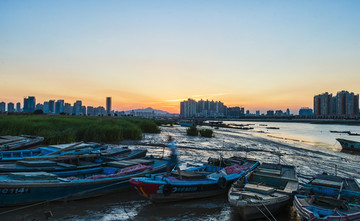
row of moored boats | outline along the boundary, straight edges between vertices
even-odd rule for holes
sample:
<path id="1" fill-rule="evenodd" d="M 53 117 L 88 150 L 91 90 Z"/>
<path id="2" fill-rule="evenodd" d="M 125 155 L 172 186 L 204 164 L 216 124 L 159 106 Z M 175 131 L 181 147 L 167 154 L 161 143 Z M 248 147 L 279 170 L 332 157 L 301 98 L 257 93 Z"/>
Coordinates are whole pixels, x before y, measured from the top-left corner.
<path id="1" fill-rule="evenodd" d="M 254 159 L 235 157 L 220 159 L 211 158 L 205 163 L 181 171 L 181 180 L 178 173 L 174 171 L 168 176 L 165 175 L 167 160 L 150 157 L 146 157 L 146 150 L 133 150 L 123 147 L 113 148 L 95 143 L 77 143 L 66 145 L 56 145 L 25 150 L 0 151 L 0 207 L 34 204 L 41 202 L 64 201 L 91 197 L 124 190 L 133 186 L 142 195 L 155 203 L 170 202 L 202 198 L 224 194 L 228 195 L 229 202 L 235 212 L 240 214 L 243 220 L 265 218 L 276 221 L 275 214 L 288 208 L 292 203 L 303 220 L 360 220 L 360 180 L 324 174 L 315 175 L 307 184 L 300 187 L 295 166 L 260 162 Z"/>

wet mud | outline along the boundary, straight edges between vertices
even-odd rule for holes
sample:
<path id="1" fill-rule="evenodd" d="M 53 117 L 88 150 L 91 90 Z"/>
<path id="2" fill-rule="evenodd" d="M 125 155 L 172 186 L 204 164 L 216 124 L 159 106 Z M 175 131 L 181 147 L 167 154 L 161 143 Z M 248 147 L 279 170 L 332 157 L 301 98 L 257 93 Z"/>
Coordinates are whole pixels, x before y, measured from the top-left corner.
<path id="1" fill-rule="evenodd" d="M 180 156 L 182 170 L 191 165 L 198 165 L 202 162 L 206 162 L 209 157 L 223 157 L 238 156 L 254 158 L 262 162 L 269 162 L 287 164 L 296 166 L 300 183 L 305 183 L 313 175 L 324 172 L 346 176 L 360 178 L 360 156 L 340 152 L 340 148 L 329 131 L 337 128 L 333 125 L 321 125 L 321 129 L 305 124 L 292 124 L 288 123 L 283 125 L 270 125 L 280 127 L 279 131 L 262 130 L 259 126 L 251 131 L 236 130 L 229 128 L 214 129 L 215 138 L 193 137 L 186 136 L 186 128 L 178 126 L 170 127 L 162 127 L 161 134 L 144 134 L 142 140 L 138 142 L 123 142 L 130 148 L 141 148 L 148 149 L 148 154 L 158 157 L 170 155 L 166 145 L 167 136 L 171 135 L 175 138 Z M 166 220 L 170 221 L 183 220 L 240 220 L 239 216 L 233 211 L 227 201 L 227 196 L 221 196 L 173 203 L 159 204 L 152 203 L 142 197 L 132 188 L 127 191 L 89 199 L 65 202 L 54 202 L 38 206 L 29 207 L 0 216 L 0 220 L 95 220 L 99 221 L 122 220 Z M 275 216 L 278 221 L 284 221 L 301 220 L 292 206 L 284 209 L 282 213 Z M 1 208 L 0 213 L 5 212 L 15 208 Z M 359 132 L 357 127 L 353 127 L 352 131 Z M 316 133 L 322 133 L 316 139 Z M 349 128 L 339 128 L 339 130 L 345 130 Z"/>

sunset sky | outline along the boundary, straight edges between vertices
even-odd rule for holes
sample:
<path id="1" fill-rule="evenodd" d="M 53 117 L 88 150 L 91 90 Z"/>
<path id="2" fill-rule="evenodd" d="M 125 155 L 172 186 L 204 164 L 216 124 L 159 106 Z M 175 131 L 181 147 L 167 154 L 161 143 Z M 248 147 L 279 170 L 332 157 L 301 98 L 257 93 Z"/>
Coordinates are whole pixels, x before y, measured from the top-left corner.
<path id="1" fill-rule="evenodd" d="M 37 102 L 53 99 L 63 99 L 70 104 L 81 99 L 85 105 L 105 106 L 105 97 L 112 96 L 114 110 L 125 110 L 150 107 L 176 113 L 180 112 L 180 101 L 189 98 L 222 101 L 228 106 L 242 106 L 253 112 L 258 109 L 262 111 L 290 108 L 296 114 L 300 107 L 313 107 L 313 96 L 325 92 L 335 93 L 344 89 L 359 94 L 360 88 L 360 0 L 277 1 L 155 1 L 120 0 L 112 1 L 80 1 L 27 1 L 0 0 L 0 101 L 22 102 L 25 96 L 36 96 Z"/>

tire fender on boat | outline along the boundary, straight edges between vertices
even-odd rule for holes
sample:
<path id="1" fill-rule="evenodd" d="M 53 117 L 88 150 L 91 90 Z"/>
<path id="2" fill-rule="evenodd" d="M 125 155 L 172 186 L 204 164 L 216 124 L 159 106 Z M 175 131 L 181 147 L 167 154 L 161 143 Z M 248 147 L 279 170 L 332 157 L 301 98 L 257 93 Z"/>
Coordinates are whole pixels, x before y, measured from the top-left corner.
<path id="1" fill-rule="evenodd" d="M 169 196 L 173 191 L 173 186 L 170 184 L 165 184 L 163 188 L 163 193 L 165 196 Z"/>
<path id="2" fill-rule="evenodd" d="M 227 185 L 227 181 L 225 177 L 219 177 L 218 181 L 218 185 L 221 189 L 225 189 Z"/>

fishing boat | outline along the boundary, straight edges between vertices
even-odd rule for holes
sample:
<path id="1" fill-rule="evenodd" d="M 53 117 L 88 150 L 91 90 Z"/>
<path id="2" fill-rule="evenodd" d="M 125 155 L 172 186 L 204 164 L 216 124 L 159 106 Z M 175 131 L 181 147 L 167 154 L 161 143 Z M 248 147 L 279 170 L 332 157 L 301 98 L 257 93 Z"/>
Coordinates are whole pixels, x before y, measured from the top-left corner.
<path id="1" fill-rule="evenodd" d="M 331 133 L 352 133 L 349 131 L 336 131 L 330 130 Z"/>
<path id="2" fill-rule="evenodd" d="M 160 175 L 158 174 L 147 177 L 133 178 L 129 181 L 138 191 L 142 195 L 154 202 L 164 202 L 186 200 L 191 199 L 208 197 L 226 193 L 228 189 L 235 180 L 244 176 L 248 173 L 256 168 L 259 164 L 259 161 L 235 157 L 234 157 L 229 159 L 219 160 L 210 159 L 208 163 L 181 171 L 182 179 L 180 179 L 177 172 L 172 172 L 170 176 Z"/>
<path id="3" fill-rule="evenodd" d="M 83 159 L 82 161 L 81 157 L 74 159 L 69 159 L 65 158 L 58 160 L 29 160 L 25 159 L 16 161 L 4 162 L 0 164 L 0 174 L 3 174 L 13 172 L 37 172 L 41 171 L 46 172 L 52 172 L 68 171 L 81 170 L 99 167 L 107 162 L 124 160 L 140 158 L 146 156 L 146 150 L 131 150 L 127 148 L 118 148 L 111 151 L 105 150 L 105 152 L 101 152 L 100 155 L 93 158 Z"/>
<path id="4" fill-rule="evenodd" d="M 355 133 L 349 132 L 348 135 L 355 136 L 360 136 L 360 133 Z"/>
<path id="5" fill-rule="evenodd" d="M 121 160 L 139 158 L 141 158 L 146 156 L 147 150 L 145 149 L 129 149 L 126 147 L 122 148 L 118 148 L 113 151 L 109 153 L 107 153 L 107 150 L 101 152 L 101 161 L 105 161 L 105 162 Z M 123 151 L 126 150 L 128 151 Z"/>
<path id="6" fill-rule="evenodd" d="M 0 150 L 2 151 L 13 150 L 24 149 L 33 146 L 37 145 L 43 142 L 44 138 L 43 137 L 26 135 L 21 135 L 17 136 L 0 136 Z"/>
<path id="7" fill-rule="evenodd" d="M 190 122 L 181 121 L 183 122 L 178 122 L 180 126 L 186 127 L 190 127 L 195 125 L 193 123 L 189 121 Z"/>
<path id="8" fill-rule="evenodd" d="M 347 152 L 360 154 L 360 142 L 356 141 L 349 140 L 345 139 L 337 138 L 336 140 L 341 144 L 342 148 L 342 152 Z"/>
<path id="9" fill-rule="evenodd" d="M 76 143 L 67 146 L 63 148 L 60 148 L 52 146 L 44 147 L 40 147 L 30 150 L 24 150 L 4 151 L 0 151 L 0 162 L 5 162 L 23 160 L 57 160 L 69 158 L 78 158 L 93 157 L 100 156 L 100 151 L 107 149 L 107 146 L 101 145 L 94 143 Z"/>
<path id="10" fill-rule="evenodd" d="M 42 172 L 22 172 L 0 175 L 0 188 L 1 192 L 0 203 L 0 207 L 21 205 L 42 202 L 59 201 L 79 199 L 102 195 L 112 192 L 124 190 L 126 188 L 130 187 L 129 178 L 143 176 L 150 173 L 158 173 L 166 171 L 166 167 L 167 161 L 159 159 L 136 159 L 134 160 L 129 160 L 110 162 L 99 168 L 87 169 L 83 171 L 80 170 L 75 173 L 72 171 L 67 171 L 54 173 Z"/>
<path id="11" fill-rule="evenodd" d="M 293 204 L 297 212 L 303 220 L 320 221 L 333 221 L 331 220 L 347 221 L 360 220 L 360 190 L 359 179 L 347 178 L 325 174 L 321 174 L 316 176 L 307 184 L 295 195 Z"/>
<path id="12" fill-rule="evenodd" d="M 298 187 L 298 180 L 295 167 L 286 165 L 277 164 L 263 163 L 259 167 L 242 179 L 240 179 L 233 184 L 228 193 L 228 199 L 231 206 L 240 216 L 244 220 L 248 220 L 261 218 L 274 219 L 273 215 L 277 213 L 287 205 L 291 203 L 294 191 L 297 191 Z"/>

